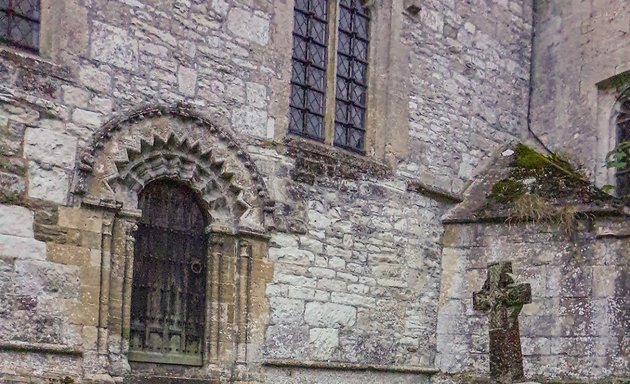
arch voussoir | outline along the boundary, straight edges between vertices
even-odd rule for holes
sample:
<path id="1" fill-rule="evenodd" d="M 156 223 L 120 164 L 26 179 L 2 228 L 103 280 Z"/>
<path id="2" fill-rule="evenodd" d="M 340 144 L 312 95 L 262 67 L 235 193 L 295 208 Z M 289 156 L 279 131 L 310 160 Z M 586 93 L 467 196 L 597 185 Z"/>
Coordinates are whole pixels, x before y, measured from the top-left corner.
<path id="1" fill-rule="evenodd" d="M 218 127 L 188 106 L 178 105 L 172 108 L 164 107 L 144 108 L 130 113 L 123 117 L 116 117 L 104 125 L 90 146 L 80 158 L 75 194 L 117 200 L 121 199 L 124 207 L 133 209 L 137 208 L 137 194 L 151 181 L 166 178 L 176 180 L 186 184 L 195 190 L 206 204 L 213 219 L 223 227 L 231 227 L 235 231 L 242 229 L 249 231 L 265 232 L 273 225 L 271 217 L 273 202 L 269 200 L 263 177 L 259 174 L 253 161 L 231 132 Z"/>

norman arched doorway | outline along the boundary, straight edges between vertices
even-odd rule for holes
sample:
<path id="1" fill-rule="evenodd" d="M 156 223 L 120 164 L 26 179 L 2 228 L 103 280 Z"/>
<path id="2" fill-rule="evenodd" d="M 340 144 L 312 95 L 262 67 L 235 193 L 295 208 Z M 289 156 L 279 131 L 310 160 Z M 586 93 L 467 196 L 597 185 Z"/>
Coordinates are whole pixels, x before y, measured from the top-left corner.
<path id="1" fill-rule="evenodd" d="M 204 312 L 206 296 L 206 258 L 207 248 L 205 232 L 207 217 L 193 190 L 182 184 L 168 180 L 157 180 L 146 185 L 139 195 L 139 207 L 142 213 L 135 236 L 131 307 L 129 361 L 137 361 L 191 365 L 202 365 L 205 316 Z"/>

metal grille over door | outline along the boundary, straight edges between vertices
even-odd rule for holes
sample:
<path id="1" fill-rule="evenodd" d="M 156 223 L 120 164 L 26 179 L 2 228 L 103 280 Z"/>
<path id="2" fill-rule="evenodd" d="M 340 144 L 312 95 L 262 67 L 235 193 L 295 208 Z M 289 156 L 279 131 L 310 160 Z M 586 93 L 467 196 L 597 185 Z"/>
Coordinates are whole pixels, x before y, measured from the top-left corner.
<path id="1" fill-rule="evenodd" d="M 133 271 L 129 360 L 186 365 L 201 365 L 204 335 L 206 278 L 206 239 L 205 235 L 206 219 L 194 193 L 188 187 L 169 181 L 154 181 L 146 186 L 139 197 L 142 214 L 136 235 Z"/>

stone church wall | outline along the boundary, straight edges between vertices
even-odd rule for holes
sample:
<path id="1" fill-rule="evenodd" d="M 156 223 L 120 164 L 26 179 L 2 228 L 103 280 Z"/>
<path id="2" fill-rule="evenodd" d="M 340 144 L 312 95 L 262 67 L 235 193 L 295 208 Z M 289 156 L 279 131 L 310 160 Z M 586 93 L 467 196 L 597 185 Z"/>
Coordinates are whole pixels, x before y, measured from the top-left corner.
<path id="1" fill-rule="evenodd" d="M 616 139 L 613 116 L 616 99 L 630 83 L 627 78 L 630 67 L 630 48 L 628 16 L 630 12 L 630 3 L 624 0 L 599 0 L 591 2 L 536 1 L 534 50 L 533 55 L 533 82 L 531 106 L 531 128 L 552 151 L 558 151 L 570 155 L 576 163 L 583 164 L 592 174 L 599 186 L 613 183 L 613 173 L 605 171 L 604 162 L 606 153 L 614 147 Z"/>
<path id="2" fill-rule="evenodd" d="M 79 382 L 106 382 L 126 367 L 117 358 L 118 349 L 107 350 L 107 337 L 121 336 L 124 329 L 109 330 L 100 322 L 108 308 L 122 307 L 116 299 L 104 306 L 104 259 L 111 253 L 102 239 L 117 235 L 109 213 L 92 207 L 74 193 L 80 183 L 78 173 L 85 164 L 81 156 L 99 136 L 110 147 L 120 146 L 102 129 L 106 122 L 130 115 L 129 110 L 181 102 L 211 118 L 213 125 L 232 133 L 263 176 L 269 197 L 276 202 L 276 229 L 271 232 L 265 256 L 271 264 L 263 273 L 267 302 L 260 305 L 264 342 L 250 358 L 258 369 L 266 359 L 280 365 L 287 361 L 343 363 L 347 378 L 314 368 L 298 372 L 306 380 L 359 382 L 366 374 L 352 370 L 378 365 L 384 382 L 426 380 L 434 365 L 440 272 L 442 216 L 488 155 L 505 140 L 518 136 L 525 119 L 530 21 L 529 1 L 446 2 L 426 1 L 417 16 L 403 10 L 402 1 L 375 3 L 376 11 L 385 14 L 392 27 L 373 41 L 394 59 L 374 64 L 394 73 L 375 100 L 394 99 L 395 124 L 376 113 L 377 148 L 365 158 L 295 139 L 286 141 L 293 2 L 203 1 L 68 0 L 61 2 L 43 2 L 41 56 L 0 48 L 0 315 L 0 380 L 46 382 L 68 376 Z M 298 368 L 267 368 L 277 382 L 287 382 L 285 371 Z M 409 141 L 386 143 L 407 136 Z"/>
<path id="3" fill-rule="evenodd" d="M 485 161 L 496 152 L 503 143 L 522 137 L 527 127 L 527 108 L 529 93 L 532 6 L 531 1 L 450 1 L 431 0 L 422 2 L 422 9 L 417 17 L 404 19 L 404 40 L 409 48 L 410 76 L 409 127 L 409 156 L 401 166 L 401 170 L 443 190 L 460 195 L 472 178 L 485 168 Z"/>
<path id="4" fill-rule="evenodd" d="M 486 276 L 487 262 L 512 261 L 515 281 L 531 283 L 533 302 L 524 306 L 519 318 L 525 374 L 529 379 L 580 379 L 584 382 L 593 382 L 601 378 L 627 377 L 630 360 L 630 347 L 628 338 L 629 310 L 628 261 L 630 257 L 630 242 L 627 220 L 603 217 L 595 219 L 590 223 L 581 223 L 575 234 L 569 236 L 559 228 L 535 224 L 459 224 L 447 225 L 443 239 L 442 281 L 437 332 L 437 352 L 436 364 L 442 371 L 453 373 L 488 373 L 488 342 L 487 315 L 472 309 L 472 292 L 480 290 Z"/>

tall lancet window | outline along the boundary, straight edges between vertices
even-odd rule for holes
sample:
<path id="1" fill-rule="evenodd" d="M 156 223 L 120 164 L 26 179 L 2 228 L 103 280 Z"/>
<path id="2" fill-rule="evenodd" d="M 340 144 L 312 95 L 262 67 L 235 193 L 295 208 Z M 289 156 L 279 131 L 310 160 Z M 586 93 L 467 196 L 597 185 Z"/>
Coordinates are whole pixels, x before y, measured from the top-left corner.
<path id="1" fill-rule="evenodd" d="M 171 181 L 155 181 L 148 184 L 139 196 L 139 206 L 142 211 L 142 217 L 138 225 L 133 267 L 129 361 L 137 361 L 189 365 L 202 365 L 205 315 L 206 285 L 206 240 L 205 231 L 207 220 L 202 207 L 193 191 L 187 187 Z"/>
<path id="2" fill-rule="evenodd" d="M 340 0 L 339 12 L 336 85 L 336 104 L 334 138 L 334 144 L 343 147 L 359 151 L 364 148 L 367 81 L 369 34 L 369 15 L 360 0 Z"/>
<path id="3" fill-rule="evenodd" d="M 627 141 L 630 141 L 630 96 L 622 100 L 620 105 L 620 109 L 616 119 L 617 131 L 617 142 L 619 143 Z M 630 195 L 630 166 L 617 171 L 617 192 L 618 196 L 626 196 Z"/>
<path id="4" fill-rule="evenodd" d="M 369 12 L 361 0 L 329 0 L 295 0 L 294 21 L 289 131 L 296 134 L 315 139 L 340 147 L 362 153 L 365 149 L 370 20 Z M 328 23 L 329 17 L 333 22 Z"/>
<path id="5" fill-rule="evenodd" d="M 37 52 L 39 48 L 40 8 L 40 0 L 0 0 L 0 42 L 18 47 L 24 49 Z"/>
<path id="6" fill-rule="evenodd" d="M 324 116 L 328 37 L 328 5 L 326 0 L 296 0 L 294 10 L 294 21 L 290 113 L 289 131 L 319 140 L 324 140 Z"/>

